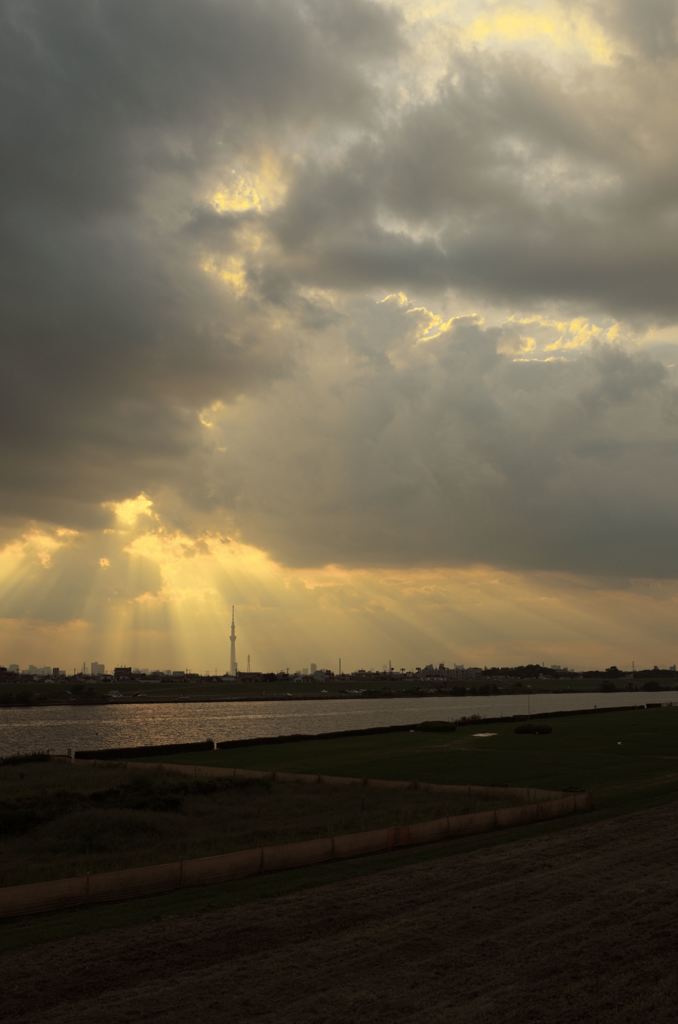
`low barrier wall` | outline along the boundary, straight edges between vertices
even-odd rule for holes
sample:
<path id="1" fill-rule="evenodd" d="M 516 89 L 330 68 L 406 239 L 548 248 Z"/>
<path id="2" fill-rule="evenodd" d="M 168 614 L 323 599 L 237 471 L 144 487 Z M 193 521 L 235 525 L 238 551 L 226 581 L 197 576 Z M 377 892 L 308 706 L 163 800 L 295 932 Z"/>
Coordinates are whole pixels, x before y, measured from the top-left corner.
<path id="1" fill-rule="evenodd" d="M 184 743 L 177 743 L 119 748 L 104 748 L 93 750 L 81 750 L 72 752 L 72 758 L 80 760 L 118 760 L 122 758 L 152 756 L 156 754 L 169 754 L 185 752 L 213 750 L 215 743 L 211 740 Z"/>
<path id="2" fill-rule="evenodd" d="M 295 868 L 453 838 L 534 823 L 591 809 L 591 795 L 587 792 L 571 793 L 510 787 L 462 786 L 420 783 L 402 780 L 380 780 L 199 766 L 132 762 L 126 766 L 136 769 L 171 770 L 179 773 L 319 784 L 340 783 L 387 788 L 412 788 L 482 797 L 502 795 L 531 801 L 518 806 L 454 816 L 411 824 L 232 852 L 219 855 L 43 882 L 0 888 L 0 919 L 89 904 L 157 894 L 187 887 L 219 883 L 253 876 L 262 873 Z"/>
<path id="3" fill-rule="evenodd" d="M 562 791 L 538 789 L 530 787 L 463 785 L 421 782 L 413 780 L 381 779 L 276 771 L 267 771 L 219 766 L 194 765 L 168 762 L 133 762 L 118 762 L 119 766 L 134 770 L 159 771 L 169 771 L 191 776 L 238 778 L 271 782 L 294 782 L 306 784 L 351 785 L 385 789 L 412 789 L 429 792 L 451 793 L 484 799 L 492 798 L 498 795 L 531 803 L 558 799 L 564 795 Z"/>

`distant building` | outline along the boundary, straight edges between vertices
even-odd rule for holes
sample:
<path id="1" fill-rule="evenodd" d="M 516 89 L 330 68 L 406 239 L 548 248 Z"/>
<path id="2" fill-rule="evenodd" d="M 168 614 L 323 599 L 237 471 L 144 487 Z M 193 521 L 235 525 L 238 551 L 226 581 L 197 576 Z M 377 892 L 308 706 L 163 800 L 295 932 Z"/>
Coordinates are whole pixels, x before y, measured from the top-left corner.
<path id="1" fill-rule="evenodd" d="M 119 666 L 114 668 L 114 679 L 132 679 L 132 668 L 129 666 Z"/>
<path id="2" fill-rule="evenodd" d="M 20 670 L 19 665 L 16 663 L 11 663 L 8 667 L 8 671 L 12 673 L 18 674 Z"/>
<path id="3" fill-rule="evenodd" d="M 94 677 L 101 676 L 105 674 L 105 665 L 96 661 L 91 661 L 91 672 L 90 674 Z"/>

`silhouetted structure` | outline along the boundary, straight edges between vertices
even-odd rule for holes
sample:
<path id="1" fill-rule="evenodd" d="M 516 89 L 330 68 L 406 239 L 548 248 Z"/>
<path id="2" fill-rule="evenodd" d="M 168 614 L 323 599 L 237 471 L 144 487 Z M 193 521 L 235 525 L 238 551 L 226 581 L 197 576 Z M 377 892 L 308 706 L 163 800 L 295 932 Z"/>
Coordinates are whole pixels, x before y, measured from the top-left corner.
<path id="1" fill-rule="evenodd" d="M 230 636 L 230 675 L 234 677 L 237 676 L 236 640 L 235 623 L 235 610 L 233 605 L 232 607 L 232 616 Z"/>

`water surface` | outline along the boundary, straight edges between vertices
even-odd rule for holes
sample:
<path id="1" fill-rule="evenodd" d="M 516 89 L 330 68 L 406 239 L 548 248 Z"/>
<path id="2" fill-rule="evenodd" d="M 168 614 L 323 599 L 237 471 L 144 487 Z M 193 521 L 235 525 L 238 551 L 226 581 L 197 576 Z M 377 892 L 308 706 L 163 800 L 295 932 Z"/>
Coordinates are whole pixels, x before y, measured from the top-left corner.
<path id="1" fill-rule="evenodd" d="M 454 720 L 472 714 L 488 717 L 601 707 L 620 707 L 649 702 L 678 703 L 678 691 L 658 693 L 532 694 L 529 699 L 523 695 L 475 697 L 443 697 L 283 701 L 224 702 L 104 705 L 0 709 L 0 756 L 41 750 L 65 754 L 67 750 L 197 741 L 210 738 L 218 741 L 300 733 L 318 733 L 375 726 L 416 723 L 426 719 Z"/>

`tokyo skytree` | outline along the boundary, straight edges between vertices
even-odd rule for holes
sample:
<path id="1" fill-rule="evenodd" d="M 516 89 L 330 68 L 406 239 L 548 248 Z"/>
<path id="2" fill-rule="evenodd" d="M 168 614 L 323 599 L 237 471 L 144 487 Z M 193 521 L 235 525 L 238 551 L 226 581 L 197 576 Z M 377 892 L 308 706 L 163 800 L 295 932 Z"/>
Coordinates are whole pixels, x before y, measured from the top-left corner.
<path id="1" fill-rule="evenodd" d="M 236 640 L 235 623 L 235 607 L 232 605 L 232 617 L 230 633 L 230 675 L 233 677 L 237 676 Z"/>

